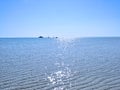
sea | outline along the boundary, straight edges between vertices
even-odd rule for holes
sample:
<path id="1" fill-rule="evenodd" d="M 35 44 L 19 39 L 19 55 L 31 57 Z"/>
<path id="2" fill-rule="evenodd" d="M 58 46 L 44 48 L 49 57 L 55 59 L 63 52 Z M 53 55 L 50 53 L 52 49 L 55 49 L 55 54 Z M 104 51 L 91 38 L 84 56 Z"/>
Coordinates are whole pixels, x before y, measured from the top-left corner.
<path id="1" fill-rule="evenodd" d="M 64 39 L 58 38 L 0 38 L 0 90 L 120 90 L 120 37 L 87 37 L 85 38 Z"/>

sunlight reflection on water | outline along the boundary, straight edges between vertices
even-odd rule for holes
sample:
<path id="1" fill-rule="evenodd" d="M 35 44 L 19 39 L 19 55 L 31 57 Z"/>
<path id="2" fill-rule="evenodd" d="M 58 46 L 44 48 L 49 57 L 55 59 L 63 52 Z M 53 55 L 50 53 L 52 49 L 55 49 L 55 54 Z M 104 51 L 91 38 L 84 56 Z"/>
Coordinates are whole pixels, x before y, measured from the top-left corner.
<path id="1" fill-rule="evenodd" d="M 54 72 L 47 77 L 50 83 L 54 85 L 63 85 L 59 87 L 55 87 L 54 90 L 63 90 L 64 88 L 63 84 L 64 85 L 65 84 L 64 81 L 65 80 L 67 79 L 72 75 L 71 70 L 68 66 L 69 65 L 65 65 L 62 61 L 62 63 L 55 63 L 55 65 L 59 68 L 60 68 L 58 71 Z"/>
<path id="2" fill-rule="evenodd" d="M 59 85 L 59 87 L 54 87 L 54 89 L 52 90 L 64 90 L 65 88 L 64 83 L 65 85 L 65 80 L 68 79 L 69 81 L 69 79 L 72 74 L 72 72 L 70 68 L 69 69 L 69 64 L 66 64 L 63 62 L 64 60 L 65 55 L 64 57 L 65 54 L 64 54 L 69 46 L 70 46 L 70 42 L 71 44 L 73 39 L 58 39 L 59 47 L 57 47 L 61 50 L 63 50 L 57 54 L 55 55 L 59 58 L 60 58 L 61 61 L 57 61 L 57 62 L 53 64 L 56 66 L 57 66 L 58 70 L 54 72 L 47 77 L 49 81 L 52 85 Z M 70 85 L 69 86 L 70 88 Z"/>

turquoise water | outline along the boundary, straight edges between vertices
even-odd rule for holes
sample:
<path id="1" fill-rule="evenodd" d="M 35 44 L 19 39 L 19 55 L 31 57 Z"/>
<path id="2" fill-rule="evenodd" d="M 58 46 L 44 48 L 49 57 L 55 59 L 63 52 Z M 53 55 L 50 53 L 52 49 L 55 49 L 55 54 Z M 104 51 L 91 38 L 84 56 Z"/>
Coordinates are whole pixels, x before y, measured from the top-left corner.
<path id="1" fill-rule="evenodd" d="M 114 38 L 110 37 L 112 38 L 89 38 L 67 39 L 52 39 L 42 38 L 44 39 L 36 38 L 1 38 L 0 41 L 0 90 L 120 90 L 120 38 Z"/>

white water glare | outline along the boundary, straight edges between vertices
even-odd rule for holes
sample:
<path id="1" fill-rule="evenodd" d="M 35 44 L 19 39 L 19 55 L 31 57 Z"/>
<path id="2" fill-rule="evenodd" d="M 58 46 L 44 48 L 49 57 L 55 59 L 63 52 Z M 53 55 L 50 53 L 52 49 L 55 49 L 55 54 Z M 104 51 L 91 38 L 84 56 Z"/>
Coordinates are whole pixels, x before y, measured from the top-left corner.
<path id="1" fill-rule="evenodd" d="M 64 85 L 64 83 L 65 85 L 64 80 L 69 79 L 70 76 L 72 75 L 71 70 L 68 66 L 69 65 L 65 65 L 62 61 L 62 63 L 56 63 L 54 64 L 58 67 L 56 68 L 61 68 L 61 69 L 55 72 L 54 72 L 47 77 L 51 84 L 54 85 Z M 58 87 L 56 87 L 52 90 L 62 90 L 65 88 L 62 86 Z"/>

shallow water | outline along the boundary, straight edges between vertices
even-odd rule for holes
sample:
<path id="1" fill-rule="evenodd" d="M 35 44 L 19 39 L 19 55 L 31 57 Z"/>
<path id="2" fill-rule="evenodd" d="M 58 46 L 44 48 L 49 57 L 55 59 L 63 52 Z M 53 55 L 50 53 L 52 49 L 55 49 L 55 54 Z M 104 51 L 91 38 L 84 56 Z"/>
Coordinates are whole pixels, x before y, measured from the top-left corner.
<path id="1" fill-rule="evenodd" d="M 114 38 L 110 37 L 112 38 L 91 38 L 69 39 L 52 39 L 42 38 L 44 39 L 36 38 L 1 38 L 0 41 L 0 90 L 120 90 L 120 38 Z"/>

